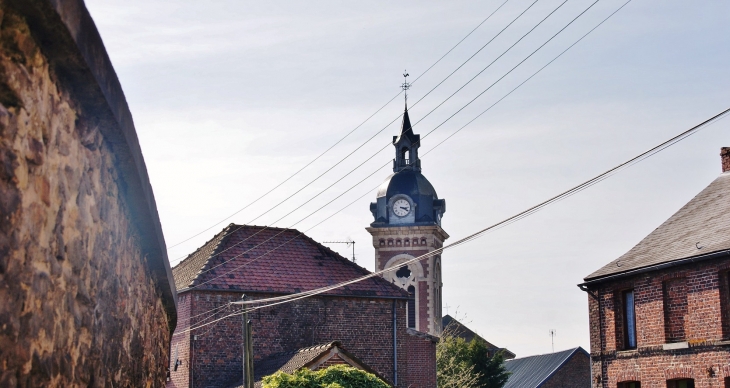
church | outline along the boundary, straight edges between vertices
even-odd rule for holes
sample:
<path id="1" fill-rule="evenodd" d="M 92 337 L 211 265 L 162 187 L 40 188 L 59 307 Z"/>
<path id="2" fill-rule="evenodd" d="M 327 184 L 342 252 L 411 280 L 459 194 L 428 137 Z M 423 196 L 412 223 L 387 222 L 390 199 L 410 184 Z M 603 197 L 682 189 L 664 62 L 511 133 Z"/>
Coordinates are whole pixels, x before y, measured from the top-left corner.
<path id="1" fill-rule="evenodd" d="M 436 388 L 436 347 L 442 328 L 441 297 L 442 291 L 440 254 L 412 263 L 407 261 L 441 248 L 449 235 L 440 227 L 446 204 L 422 173 L 418 152 L 421 137 L 413 132 L 406 106 L 399 135 L 393 138 L 395 153 L 392 172 L 377 190 L 376 201 L 369 205 L 374 220 L 366 229 L 372 235 L 376 271 L 391 269 L 382 276 L 377 276 L 314 296 L 256 310 L 248 314 L 252 329 L 254 379 L 260 387 L 262 377 L 280 370 L 289 372 L 306 367 L 313 370 L 335 364 L 346 364 L 369 371 L 395 387 Z M 170 376 L 166 387 L 237 387 L 242 385 L 243 361 L 242 316 L 234 314 L 242 309 L 231 302 L 240 301 L 243 295 L 249 300 L 291 295 L 361 277 L 371 273 L 295 229 L 230 224 L 172 269 L 178 296 L 178 324 L 171 343 Z"/>

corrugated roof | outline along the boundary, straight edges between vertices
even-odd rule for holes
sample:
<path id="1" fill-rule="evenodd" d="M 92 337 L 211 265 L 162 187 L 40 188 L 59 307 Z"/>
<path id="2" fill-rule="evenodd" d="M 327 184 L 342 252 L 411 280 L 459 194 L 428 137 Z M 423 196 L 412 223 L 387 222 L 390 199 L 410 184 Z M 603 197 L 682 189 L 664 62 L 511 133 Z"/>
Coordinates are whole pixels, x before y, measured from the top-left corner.
<path id="1" fill-rule="evenodd" d="M 296 293 L 331 285 L 363 276 L 370 272 L 296 230 L 268 227 L 231 224 L 220 233 L 173 268 L 178 292 L 200 285 L 200 289 L 212 289 L 278 293 Z M 408 298 L 407 292 L 379 277 L 374 277 L 324 294 L 335 295 Z"/>
<path id="2" fill-rule="evenodd" d="M 503 388 L 537 388 L 549 378 L 577 352 L 584 352 L 588 357 L 588 353 L 580 347 L 575 348 L 548 354 L 532 356 L 505 361 L 505 367 L 511 374 L 507 382 Z"/>
<path id="3" fill-rule="evenodd" d="M 722 174 L 672 216 L 625 254 L 585 278 L 586 281 L 654 265 L 661 264 L 699 255 L 730 249 L 730 171 Z"/>
<path id="4" fill-rule="evenodd" d="M 478 338 L 486 343 L 488 348 L 493 349 L 498 349 L 504 351 L 504 359 L 512 359 L 516 357 L 514 353 L 505 348 L 501 348 L 491 343 L 470 329 L 462 323 L 447 314 L 447 315 L 442 318 L 442 327 L 444 328 L 444 332 L 463 339 L 468 342 L 469 342 L 475 338 Z"/>

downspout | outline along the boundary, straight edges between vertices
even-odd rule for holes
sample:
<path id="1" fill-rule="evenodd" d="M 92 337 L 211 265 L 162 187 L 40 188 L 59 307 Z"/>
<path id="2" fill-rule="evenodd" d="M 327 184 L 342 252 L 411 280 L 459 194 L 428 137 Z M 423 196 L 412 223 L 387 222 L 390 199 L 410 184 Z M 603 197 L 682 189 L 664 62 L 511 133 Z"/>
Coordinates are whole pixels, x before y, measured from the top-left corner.
<path id="1" fill-rule="evenodd" d="M 394 372 L 393 376 L 394 386 L 398 387 L 398 370 L 397 347 L 397 326 L 396 301 L 394 298 L 392 302 L 393 338 L 393 351 L 394 363 L 393 367 Z"/>
<path id="2" fill-rule="evenodd" d="M 598 296 L 597 300 L 599 312 L 599 341 L 600 347 L 599 358 L 601 371 L 601 385 L 605 387 L 607 386 L 607 376 L 604 376 L 604 358 L 603 358 L 605 346 L 604 345 L 604 335 L 603 331 L 604 325 L 604 317 L 603 310 L 601 304 L 601 290 L 600 287 L 597 291 Z"/>
<path id="3" fill-rule="evenodd" d="M 579 284 L 578 286 L 581 290 L 585 292 L 591 297 L 596 300 L 597 304 L 599 319 L 599 358 L 601 373 L 601 386 L 605 386 L 607 381 L 604 375 L 603 368 L 604 364 L 603 360 L 604 344 L 603 329 L 604 317 L 602 308 L 601 303 L 601 288 L 597 289 L 595 294 L 591 291 L 585 283 L 583 284 Z"/>

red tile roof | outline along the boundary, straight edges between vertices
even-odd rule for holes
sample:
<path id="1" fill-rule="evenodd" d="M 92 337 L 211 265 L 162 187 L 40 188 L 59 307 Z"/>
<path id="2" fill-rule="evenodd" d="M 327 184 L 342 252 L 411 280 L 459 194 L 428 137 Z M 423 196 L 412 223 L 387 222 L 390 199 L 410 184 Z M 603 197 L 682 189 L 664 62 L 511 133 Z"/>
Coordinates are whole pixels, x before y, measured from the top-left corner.
<path id="1" fill-rule="evenodd" d="M 331 285 L 363 276 L 370 272 L 296 230 L 268 227 L 231 224 L 172 269 L 178 293 L 192 288 L 274 293 L 297 293 Z M 407 298 L 407 292 L 379 277 L 369 279 L 327 292 L 325 295 L 388 297 Z"/>

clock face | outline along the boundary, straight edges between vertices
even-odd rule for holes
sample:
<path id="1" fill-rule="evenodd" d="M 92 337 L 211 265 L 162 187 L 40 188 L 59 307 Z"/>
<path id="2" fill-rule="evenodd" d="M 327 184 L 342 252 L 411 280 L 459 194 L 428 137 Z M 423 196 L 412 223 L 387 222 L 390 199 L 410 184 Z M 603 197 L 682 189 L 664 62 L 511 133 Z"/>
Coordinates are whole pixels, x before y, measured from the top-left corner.
<path id="1" fill-rule="evenodd" d="M 407 200 L 403 199 L 398 199 L 393 203 L 392 208 L 393 212 L 396 216 L 403 217 L 409 214 L 411 210 L 411 205 Z"/>

